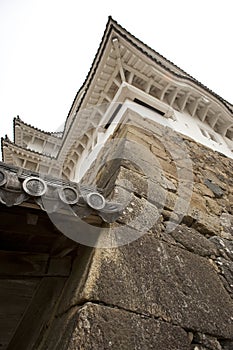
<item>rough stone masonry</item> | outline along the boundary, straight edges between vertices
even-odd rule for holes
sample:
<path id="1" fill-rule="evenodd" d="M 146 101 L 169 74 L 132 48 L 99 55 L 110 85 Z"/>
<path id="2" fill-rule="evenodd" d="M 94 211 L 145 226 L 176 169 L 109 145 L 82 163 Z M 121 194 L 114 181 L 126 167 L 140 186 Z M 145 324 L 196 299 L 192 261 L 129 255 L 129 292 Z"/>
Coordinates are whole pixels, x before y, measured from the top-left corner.
<path id="1" fill-rule="evenodd" d="M 114 243 L 112 248 L 88 248 L 77 259 L 55 315 L 48 328 L 46 336 L 37 348 L 53 350 L 95 349 L 158 350 L 233 350 L 233 160 L 215 152 L 169 129 L 150 121 L 141 119 L 131 112 L 128 124 L 120 125 L 109 142 L 110 147 L 105 147 L 84 180 L 92 182 L 97 177 L 98 186 L 104 189 L 109 198 L 126 203 L 126 207 L 119 220 L 107 228 Z M 147 164 L 150 154 L 158 165 Z"/>

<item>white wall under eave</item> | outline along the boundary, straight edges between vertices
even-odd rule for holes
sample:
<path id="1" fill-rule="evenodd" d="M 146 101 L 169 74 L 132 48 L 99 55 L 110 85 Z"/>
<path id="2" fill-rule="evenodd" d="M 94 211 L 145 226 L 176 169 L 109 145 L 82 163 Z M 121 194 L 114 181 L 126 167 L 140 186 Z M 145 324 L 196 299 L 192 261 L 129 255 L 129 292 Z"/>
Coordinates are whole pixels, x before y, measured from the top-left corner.
<path id="1" fill-rule="evenodd" d="M 231 151 L 233 147 L 233 143 L 230 139 L 228 144 L 225 139 L 221 135 L 217 133 L 206 123 L 201 121 L 196 117 L 192 117 L 187 113 L 182 113 L 174 110 L 176 120 L 172 122 L 172 127 L 178 132 L 184 135 L 188 136 L 194 140 L 214 150 L 224 154 L 229 158 L 233 158 L 233 152 Z M 214 138 L 208 137 L 208 134 Z M 203 130 L 206 135 L 204 137 Z M 232 144 L 232 147 L 229 145 Z"/>
<path id="2" fill-rule="evenodd" d="M 143 118 L 147 118 L 156 122 L 162 125 L 169 127 L 174 130 L 178 132 L 191 138 L 197 142 L 202 144 L 214 150 L 224 154 L 229 158 L 233 158 L 233 152 L 231 151 L 233 148 L 233 143 L 230 139 L 227 144 L 225 140 L 221 135 L 217 133 L 206 123 L 202 122 L 196 117 L 192 117 L 187 113 L 184 112 L 182 113 L 175 110 L 172 112 L 174 113 L 172 118 L 167 118 L 155 112 L 150 109 L 131 101 L 127 101 L 124 105 L 133 110 L 139 114 L 141 114 Z M 204 136 L 201 130 L 207 131 L 206 135 L 207 134 L 213 135 L 214 141 L 208 136 Z M 232 147 L 229 145 L 232 144 Z"/>
<path id="3" fill-rule="evenodd" d="M 126 111 L 134 111 L 144 119 L 147 118 L 176 131 L 191 138 L 197 142 L 206 146 L 214 150 L 224 154 L 228 157 L 233 158 L 233 153 L 230 147 L 221 135 L 216 133 L 207 123 L 202 123 L 199 119 L 191 117 L 189 114 L 176 111 L 174 111 L 172 118 L 167 118 L 152 110 L 129 100 L 126 100 L 122 105 L 122 106 L 112 122 L 104 133 L 102 127 L 100 132 L 98 132 L 98 142 L 92 149 L 87 147 L 84 151 L 76 166 L 76 169 L 74 173 L 74 178 L 70 180 L 79 182 L 83 176 L 97 157 L 98 154 L 106 142 L 108 138 L 112 135 L 119 124 L 123 122 Z M 206 136 L 209 132 L 214 137 L 215 141 L 203 135 L 201 129 L 207 131 Z"/>

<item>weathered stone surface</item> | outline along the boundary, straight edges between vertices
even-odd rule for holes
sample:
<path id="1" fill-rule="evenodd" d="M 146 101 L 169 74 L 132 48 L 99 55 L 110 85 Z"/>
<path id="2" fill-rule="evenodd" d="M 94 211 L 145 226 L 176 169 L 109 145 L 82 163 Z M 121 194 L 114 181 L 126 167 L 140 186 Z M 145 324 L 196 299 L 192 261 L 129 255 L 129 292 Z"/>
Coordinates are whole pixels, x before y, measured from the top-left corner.
<path id="1" fill-rule="evenodd" d="M 125 160 L 124 165 L 126 165 L 127 160 L 129 165 L 128 166 L 129 169 L 134 170 L 135 168 L 139 170 L 137 171 L 152 181 L 160 183 L 161 179 L 164 175 L 164 170 L 161 163 L 159 159 L 153 155 L 154 154 L 144 147 L 140 145 L 136 144 L 129 140 L 126 140 L 124 144 L 124 148 L 121 149 L 121 153 L 117 156 Z"/>
<path id="2" fill-rule="evenodd" d="M 222 347 L 222 350 L 232 350 L 233 348 L 233 340 L 220 340 L 220 343 Z"/>
<path id="3" fill-rule="evenodd" d="M 210 236 L 214 236 L 217 235 L 222 236 L 222 230 L 220 218 L 215 215 L 210 214 L 202 212 L 202 210 L 200 210 L 194 207 L 189 207 L 188 211 L 184 217 L 182 221 L 182 223 L 187 224 L 185 225 L 191 226 L 199 232 L 204 235 Z"/>
<path id="4" fill-rule="evenodd" d="M 231 299 L 224 288 L 215 271 L 206 259 L 179 248 L 154 239 L 153 235 L 147 235 L 130 245 L 106 252 L 98 250 L 95 254 L 89 276 L 82 294 L 82 299 L 93 300 L 115 305 L 137 312 L 146 313 L 192 330 L 227 338 L 233 335 L 233 325 L 231 317 L 233 317 L 233 305 Z"/>
<path id="5" fill-rule="evenodd" d="M 164 172 L 171 175 L 175 178 L 177 178 L 177 170 L 175 162 L 170 161 L 167 159 L 165 160 L 161 158 L 159 158 L 159 161 L 158 159 L 161 168 Z"/>
<path id="6" fill-rule="evenodd" d="M 150 149 L 155 156 L 161 158 L 165 160 L 166 159 L 170 156 L 169 155 L 162 147 L 158 147 L 157 145 L 151 145 Z"/>
<path id="7" fill-rule="evenodd" d="M 219 342 L 216 338 L 212 337 L 212 336 L 201 333 L 199 333 L 199 332 L 195 334 L 193 339 L 194 343 L 197 343 L 201 345 L 206 347 L 207 349 L 214 350 L 222 350 L 221 346 Z"/>
<path id="8" fill-rule="evenodd" d="M 227 190 L 228 184 L 227 176 L 222 173 L 217 171 L 216 168 L 216 163 L 210 166 L 209 166 L 208 162 L 202 167 L 201 171 L 203 175 L 204 181 L 205 184 L 213 191 L 215 186 L 217 186 L 215 189 L 218 191 L 219 188 L 223 190 Z M 209 155 L 213 157 L 213 162 L 216 162 L 218 159 L 221 163 L 222 160 L 221 155 L 220 157 L 217 153 L 209 151 Z M 219 195 L 222 196 L 222 192 L 219 192 Z M 218 194 L 213 192 L 214 194 L 218 196 Z M 212 182 L 213 186 L 210 186 Z"/>
<path id="9" fill-rule="evenodd" d="M 115 190 L 119 186 L 127 190 L 127 192 L 132 192 L 139 196 L 146 198 L 149 202 L 154 203 L 158 206 L 162 207 L 165 201 L 166 197 L 166 193 L 165 189 L 167 185 L 167 179 L 161 175 L 160 181 L 156 182 L 152 181 L 145 176 L 139 174 L 122 166 L 119 171 L 117 178 L 115 182 Z M 122 200 L 116 196 L 111 197 L 115 200 Z M 113 194 L 115 194 L 116 190 Z"/>
<path id="10" fill-rule="evenodd" d="M 220 220 L 221 224 L 222 227 L 227 239 L 232 239 L 233 241 L 233 215 L 227 214 L 228 213 L 223 213 L 221 216 Z M 232 208 L 233 207 L 233 203 L 231 203 Z"/>
<path id="11" fill-rule="evenodd" d="M 204 182 L 207 187 L 212 191 L 215 196 L 215 197 L 220 198 L 222 197 L 224 193 L 222 189 L 218 185 L 213 182 L 212 181 L 212 180 L 207 179 L 206 178 Z"/>
<path id="12" fill-rule="evenodd" d="M 206 203 L 206 207 L 209 212 L 210 213 L 211 213 L 217 216 L 220 216 L 222 213 L 223 208 L 219 205 L 217 201 L 211 198 L 204 196 Z"/>
<path id="13" fill-rule="evenodd" d="M 195 183 L 194 191 L 199 193 L 200 194 L 204 196 L 207 196 L 212 198 L 215 197 L 213 192 L 206 186 L 204 184 L 200 183 L 196 182 L 198 183 Z"/>
<path id="14" fill-rule="evenodd" d="M 213 243 L 216 247 L 218 251 L 218 255 L 220 255 L 224 258 L 227 259 L 231 259 L 229 260 L 233 261 L 233 241 L 232 241 L 216 236 L 209 238 L 209 241 Z"/>
<path id="15" fill-rule="evenodd" d="M 206 201 L 205 198 L 199 195 L 197 195 L 194 191 L 192 194 L 190 206 L 192 208 L 195 210 L 201 211 L 203 214 L 207 213 Z"/>
<path id="16" fill-rule="evenodd" d="M 90 267 L 92 263 L 93 255 L 93 248 L 87 247 L 82 247 L 78 252 L 76 257 L 73 262 L 71 274 L 65 286 L 63 295 L 62 300 L 57 311 L 58 315 L 63 314 L 69 309 L 77 303 L 77 298 L 80 303 L 80 297 L 82 293 L 83 287 L 85 284 Z"/>
<path id="17" fill-rule="evenodd" d="M 151 121 L 139 119 L 138 127 L 131 125 L 120 128 L 115 136 L 119 141 L 109 143 L 97 161 L 103 165 L 97 176 L 97 183 L 106 188 L 108 194 L 120 202 L 126 200 L 126 209 L 119 221 L 111 226 L 107 235 L 103 239 L 112 241 L 112 247 L 119 245 L 116 249 L 99 249 L 89 252 L 86 258 L 86 268 L 82 267 L 80 274 L 78 258 L 75 264 L 61 304 L 58 311 L 58 315 L 64 314 L 56 318 L 57 332 L 64 326 L 65 332 L 58 342 L 53 335 L 56 346 L 42 349 L 93 349 L 97 348 L 136 349 L 162 349 L 165 343 L 168 350 L 172 340 L 167 344 L 162 333 L 165 329 L 169 335 L 170 329 L 160 327 L 163 342 L 159 346 L 153 342 L 147 346 L 141 339 L 147 340 L 147 329 L 153 339 L 150 322 L 159 322 L 174 328 L 174 324 L 189 330 L 189 349 L 202 350 L 231 350 L 233 333 L 232 272 L 233 210 L 233 182 L 232 177 L 233 161 L 195 142 Z M 107 305 L 111 307 L 89 304 L 79 309 L 74 306 L 88 301 Z M 175 229 L 169 233 L 165 229 L 167 222 L 173 221 Z M 140 314 L 147 315 L 148 325 L 144 327 Z M 114 337 L 113 331 L 119 330 L 117 341 L 108 338 L 108 334 Z M 93 167 L 89 173 L 92 180 L 96 177 Z M 174 344 L 174 350 L 182 349 L 181 345 Z M 189 192 L 193 187 L 193 192 L 189 203 Z M 178 189 L 183 181 L 182 191 L 178 194 Z M 186 200 L 182 200 L 182 194 L 186 195 Z M 131 336 L 126 340 L 127 331 Z M 182 218 L 182 224 L 176 225 Z M 147 190 L 152 183 L 151 191 Z M 134 319 L 138 320 L 135 327 Z M 119 142 L 121 136 L 124 140 Z"/>
<path id="18" fill-rule="evenodd" d="M 120 187 L 116 187 L 114 193 L 113 199 L 118 202 L 124 203 L 124 209 L 123 213 L 118 221 L 131 227 L 137 230 L 143 230 L 145 234 L 152 226 L 154 226 L 159 219 L 160 215 L 160 212 L 156 205 L 151 204 L 150 202 L 143 198 L 138 198 L 133 194 Z"/>
<path id="19" fill-rule="evenodd" d="M 177 214 L 184 213 L 188 210 L 188 206 L 185 200 L 182 198 L 181 197 L 179 198 L 178 197 L 177 194 L 176 194 L 172 192 L 168 192 L 167 194 L 166 201 L 164 207 L 167 210 L 174 212 L 174 209 L 178 202 L 178 198 L 179 199 L 179 205 L 176 209 L 177 213 Z"/>
<path id="20" fill-rule="evenodd" d="M 215 261 L 221 272 L 221 273 L 228 284 L 228 286 L 227 290 L 233 293 L 233 261 L 229 261 L 223 258 L 219 257 L 215 260 Z M 233 322 L 233 319 L 232 320 Z"/>
<path id="21" fill-rule="evenodd" d="M 72 312 L 72 314 L 66 317 L 70 320 L 66 327 L 65 331 L 59 342 L 54 343 L 43 349 L 53 350 L 98 350 L 109 349 L 118 350 L 141 349 L 145 350 L 149 349 L 170 350 L 189 350 L 189 342 L 187 334 L 184 330 L 177 326 L 172 325 L 168 323 L 141 315 L 134 314 L 125 310 L 120 310 L 116 308 L 88 303 Z"/>
<path id="22" fill-rule="evenodd" d="M 217 249 L 215 245 L 197 231 L 184 225 L 179 225 L 175 230 L 170 233 L 173 238 L 178 242 L 182 244 L 185 248 L 191 252 L 193 252 L 202 256 L 206 256 L 215 255 L 217 254 Z"/>

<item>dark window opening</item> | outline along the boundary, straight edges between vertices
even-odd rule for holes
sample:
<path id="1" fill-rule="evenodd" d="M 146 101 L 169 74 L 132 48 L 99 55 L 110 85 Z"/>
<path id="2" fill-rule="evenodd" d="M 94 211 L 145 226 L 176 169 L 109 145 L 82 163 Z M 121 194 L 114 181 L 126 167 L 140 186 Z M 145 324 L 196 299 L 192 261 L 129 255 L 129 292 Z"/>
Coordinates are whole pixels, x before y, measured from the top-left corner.
<path id="1" fill-rule="evenodd" d="M 107 129 L 108 129 L 115 117 L 119 111 L 122 105 L 121 103 L 119 104 L 118 105 L 113 113 L 106 124 L 104 128 Z"/>
<path id="2" fill-rule="evenodd" d="M 163 116 L 166 114 L 160 110 L 159 110 L 156 108 L 136 98 L 133 101 L 138 104 L 151 110 L 157 113 L 162 116 Z"/>

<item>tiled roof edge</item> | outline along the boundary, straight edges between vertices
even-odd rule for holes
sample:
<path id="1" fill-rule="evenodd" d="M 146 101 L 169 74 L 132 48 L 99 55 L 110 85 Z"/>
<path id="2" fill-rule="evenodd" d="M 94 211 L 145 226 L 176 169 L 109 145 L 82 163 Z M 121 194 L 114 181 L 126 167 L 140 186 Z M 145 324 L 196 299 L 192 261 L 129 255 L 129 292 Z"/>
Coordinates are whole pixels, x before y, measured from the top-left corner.
<path id="1" fill-rule="evenodd" d="M 182 79 L 186 79 L 193 82 L 211 94 L 216 98 L 232 113 L 233 111 L 233 104 L 232 104 L 210 89 L 205 85 L 200 82 L 189 74 L 187 73 L 175 64 L 163 56 L 136 37 L 129 32 L 123 27 L 114 20 L 111 21 L 124 31 L 130 36 L 160 57 L 164 60 L 171 64 L 176 68 L 183 72 L 186 76 L 181 75 L 175 72 L 152 56 L 140 47 L 135 44 L 129 37 L 125 35 L 116 28 L 114 28 L 118 34 L 122 36 L 134 46 L 144 54 L 145 54 L 165 69 L 167 70 L 178 77 Z"/>
<path id="2" fill-rule="evenodd" d="M 96 69 L 101 58 L 101 54 L 98 61 L 96 61 L 101 51 L 101 46 L 103 51 L 105 47 L 104 39 L 106 42 L 113 28 L 120 36 L 121 36 L 129 42 L 140 51 L 159 65 L 166 70 L 170 72 L 177 77 L 194 83 L 198 86 L 205 90 L 213 96 L 219 100 L 230 113 L 233 113 L 233 105 L 224 99 L 219 95 L 213 91 L 186 72 L 153 49 L 132 34 L 128 31 L 110 16 L 109 15 L 107 24 L 99 46 L 90 68 L 84 81 L 84 82 L 76 94 L 70 109 L 65 123 L 64 130 L 65 130 L 69 116 L 74 104 L 77 97 L 81 90 L 86 86 L 86 90 L 83 95 L 79 105 L 81 105 L 86 95 L 86 92 L 91 82 L 94 75 L 95 75 Z M 184 75 L 179 74 L 175 72 L 140 47 L 133 42 L 130 37 L 137 41 L 144 46 L 149 50 L 153 52 L 167 62 L 172 65 L 177 69 L 184 73 Z M 126 33 L 125 34 L 118 30 L 120 29 Z M 73 119 L 70 124 L 73 125 Z M 96 65 L 95 69 L 92 68 Z M 108 35 L 106 36 L 107 31 Z"/>
<path id="3" fill-rule="evenodd" d="M 17 123 L 17 122 L 26 126 L 41 133 L 46 134 L 46 135 L 54 137 L 58 139 L 61 139 L 62 137 L 56 135 L 56 132 L 48 132 L 34 126 L 33 126 L 30 124 L 23 121 L 22 120 L 18 115 L 13 121 L 14 125 L 14 142 L 15 140 L 15 127 Z"/>

